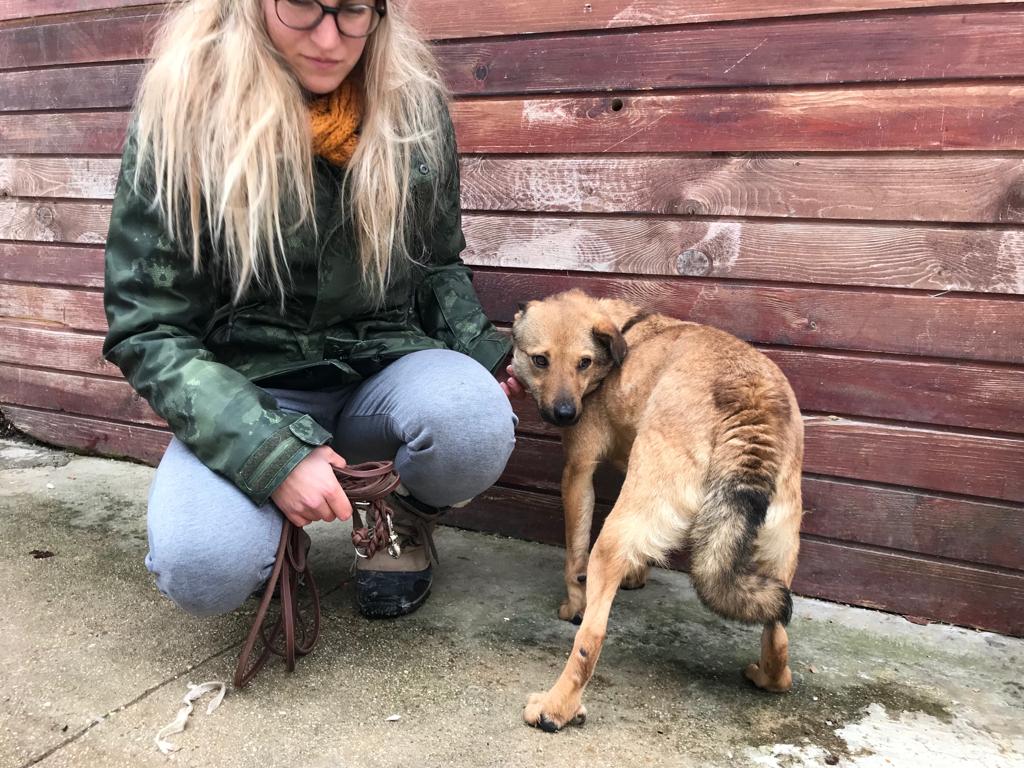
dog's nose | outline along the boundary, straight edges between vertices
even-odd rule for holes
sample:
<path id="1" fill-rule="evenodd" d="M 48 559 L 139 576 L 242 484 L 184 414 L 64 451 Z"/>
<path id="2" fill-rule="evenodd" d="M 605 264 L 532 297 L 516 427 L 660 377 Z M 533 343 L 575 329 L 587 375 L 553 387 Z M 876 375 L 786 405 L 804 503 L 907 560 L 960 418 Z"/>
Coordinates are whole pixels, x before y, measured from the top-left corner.
<path id="1" fill-rule="evenodd" d="M 565 424 L 572 423 L 576 418 L 577 413 L 575 405 L 570 402 L 562 402 L 555 405 L 554 410 L 555 419 L 558 424 Z"/>

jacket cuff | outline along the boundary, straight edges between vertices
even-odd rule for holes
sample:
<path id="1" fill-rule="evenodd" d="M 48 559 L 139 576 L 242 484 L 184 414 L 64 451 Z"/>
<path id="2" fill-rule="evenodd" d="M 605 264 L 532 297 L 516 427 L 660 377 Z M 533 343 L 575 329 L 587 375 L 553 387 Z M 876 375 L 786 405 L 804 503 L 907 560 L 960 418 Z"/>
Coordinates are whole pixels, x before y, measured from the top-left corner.
<path id="1" fill-rule="evenodd" d="M 512 351 L 512 342 L 507 336 L 496 329 L 492 330 L 480 336 L 474 343 L 468 354 L 484 366 L 494 375 L 499 375 L 504 372 L 504 367 Z"/>
<path id="2" fill-rule="evenodd" d="M 266 439 L 246 461 L 239 471 L 236 484 L 252 501 L 259 505 L 264 504 L 297 464 L 312 452 L 314 448 L 328 443 L 333 436 L 308 414 L 298 418 Z"/>

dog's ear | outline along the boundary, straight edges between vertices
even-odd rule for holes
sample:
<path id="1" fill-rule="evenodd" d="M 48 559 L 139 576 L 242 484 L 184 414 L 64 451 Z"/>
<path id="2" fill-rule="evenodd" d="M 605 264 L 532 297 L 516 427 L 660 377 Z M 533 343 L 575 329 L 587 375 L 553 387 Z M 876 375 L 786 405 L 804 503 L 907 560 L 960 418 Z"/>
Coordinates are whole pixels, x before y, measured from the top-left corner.
<path id="1" fill-rule="evenodd" d="M 621 366 L 627 354 L 627 344 L 621 332 L 611 321 L 605 318 L 597 322 L 592 329 L 592 334 L 596 342 L 608 352 L 615 366 Z"/>
<path id="2" fill-rule="evenodd" d="M 526 312 L 529 304 L 529 302 L 521 302 L 516 302 L 517 310 L 513 317 L 514 322 L 519 321 Z"/>

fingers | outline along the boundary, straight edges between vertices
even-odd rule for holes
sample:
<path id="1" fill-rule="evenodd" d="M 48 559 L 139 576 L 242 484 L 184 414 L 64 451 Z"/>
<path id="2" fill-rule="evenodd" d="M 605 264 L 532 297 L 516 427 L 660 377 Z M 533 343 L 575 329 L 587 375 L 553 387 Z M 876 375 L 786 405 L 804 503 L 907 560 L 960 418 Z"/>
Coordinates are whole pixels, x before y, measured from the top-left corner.
<path id="1" fill-rule="evenodd" d="M 335 488 L 330 491 L 324 496 L 324 500 L 332 515 L 331 519 L 348 520 L 352 514 L 352 509 L 351 504 L 344 491 L 339 484 L 335 481 Z"/>
<path id="2" fill-rule="evenodd" d="M 322 446 L 324 449 L 324 457 L 329 464 L 335 468 L 342 469 L 347 466 L 347 461 L 328 446 Z"/>
<path id="3" fill-rule="evenodd" d="M 282 509 L 281 512 L 293 525 L 300 528 L 304 527 L 312 521 L 306 519 L 294 512 Z"/>

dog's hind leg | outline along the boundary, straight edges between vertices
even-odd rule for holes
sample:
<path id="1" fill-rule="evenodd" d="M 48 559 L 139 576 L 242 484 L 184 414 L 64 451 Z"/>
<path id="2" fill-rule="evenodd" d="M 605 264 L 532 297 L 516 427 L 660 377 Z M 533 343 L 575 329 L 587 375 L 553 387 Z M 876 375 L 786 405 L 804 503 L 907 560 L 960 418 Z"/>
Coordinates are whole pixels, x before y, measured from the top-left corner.
<path id="1" fill-rule="evenodd" d="M 788 663 L 788 636 L 782 624 L 778 622 L 772 622 L 765 625 L 761 640 L 761 654 L 759 662 L 749 664 L 743 674 L 758 687 L 773 692 L 779 693 L 788 691 L 792 684 L 792 675 Z"/>

